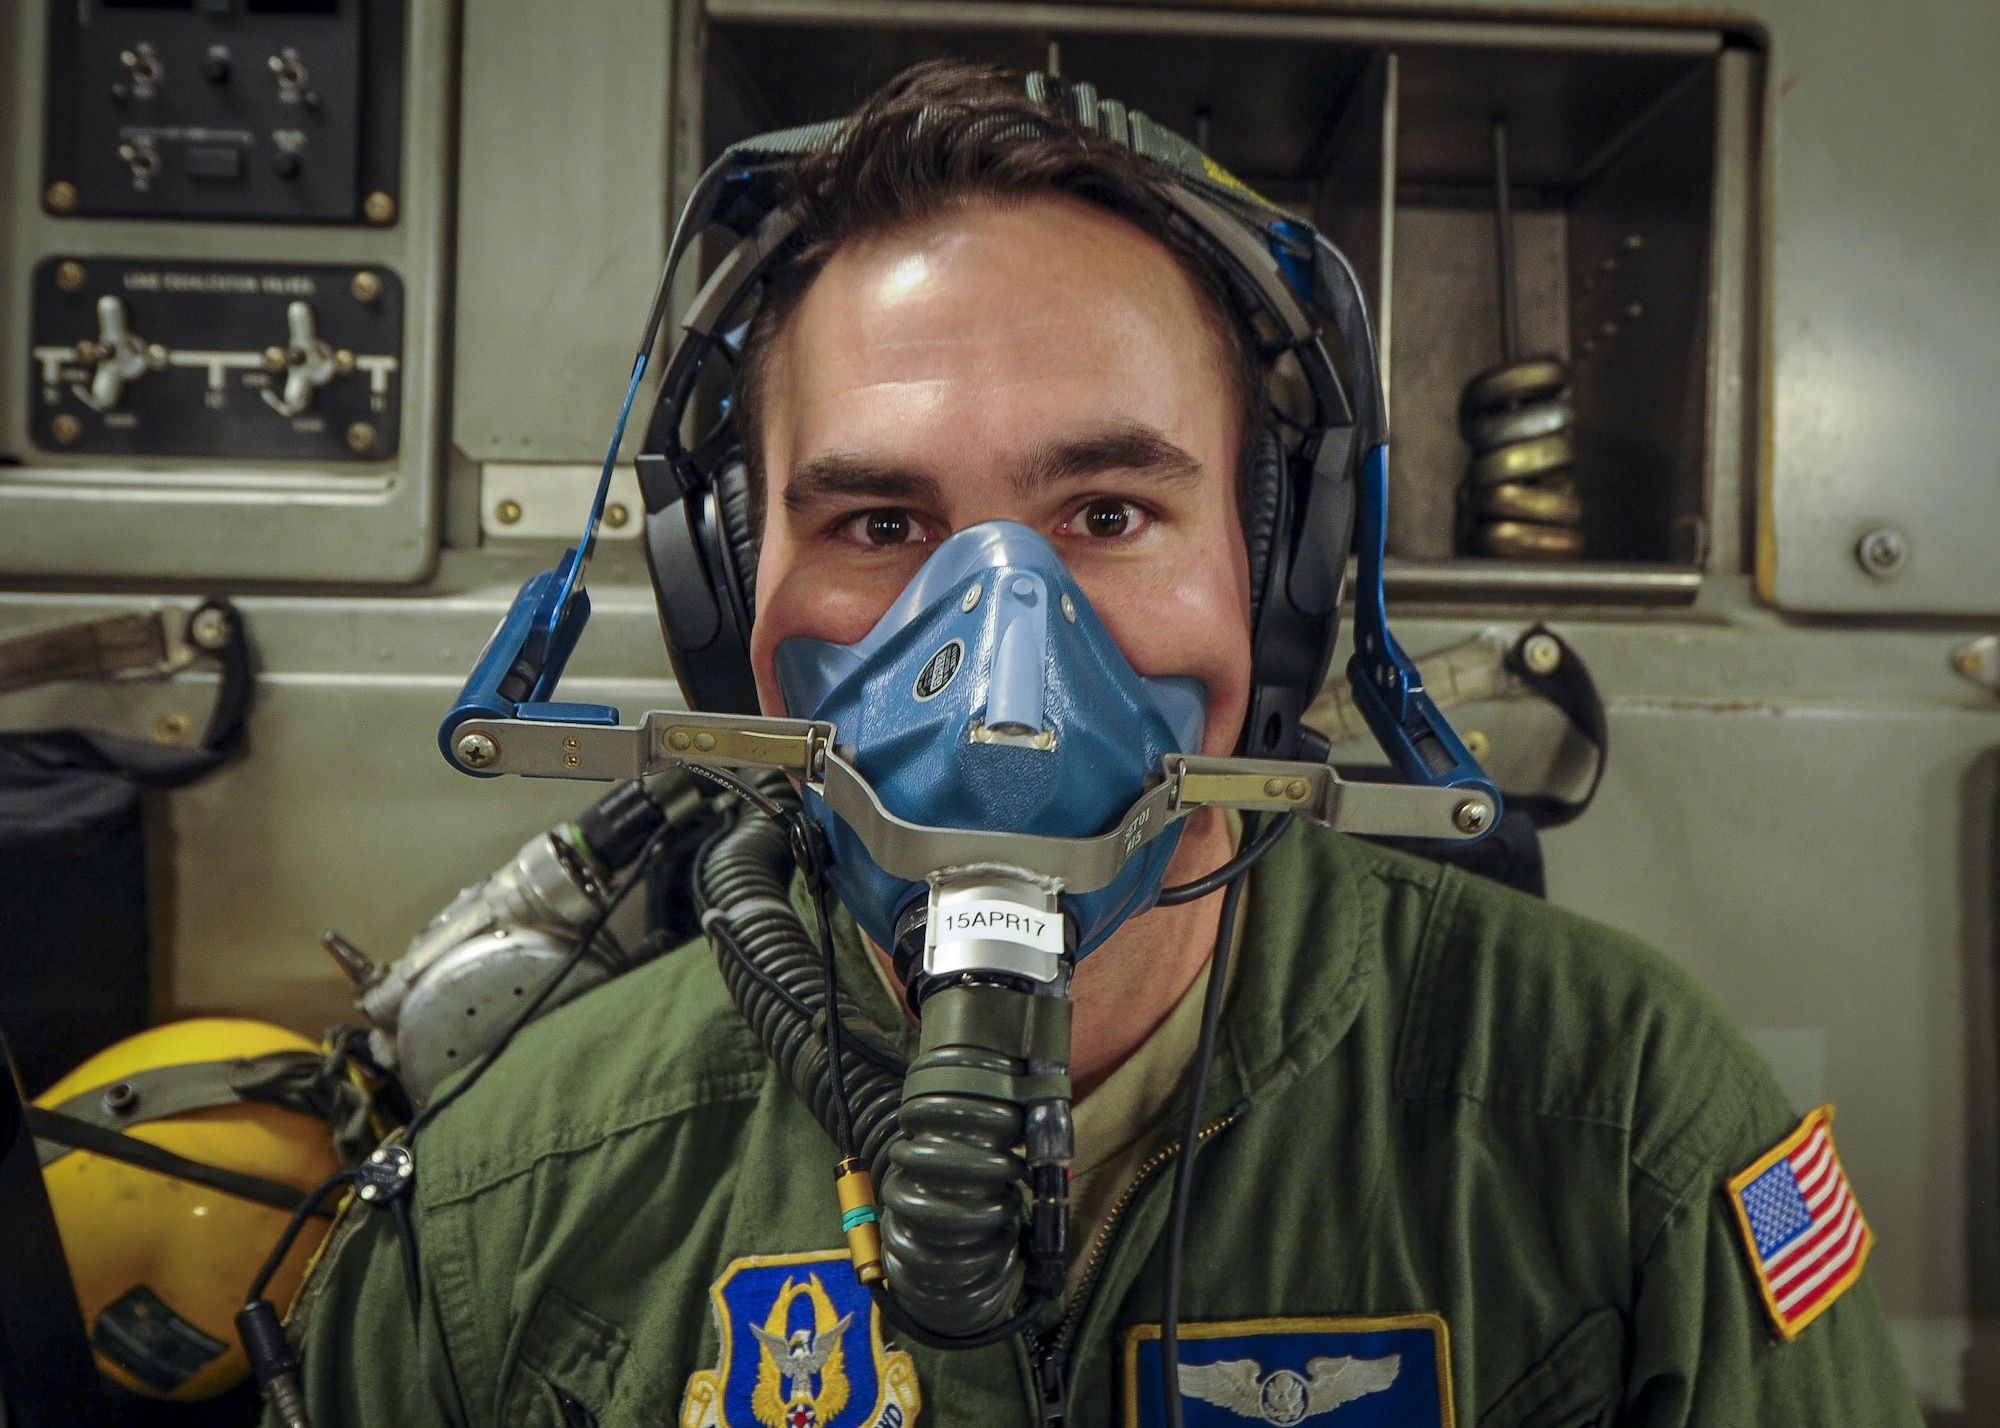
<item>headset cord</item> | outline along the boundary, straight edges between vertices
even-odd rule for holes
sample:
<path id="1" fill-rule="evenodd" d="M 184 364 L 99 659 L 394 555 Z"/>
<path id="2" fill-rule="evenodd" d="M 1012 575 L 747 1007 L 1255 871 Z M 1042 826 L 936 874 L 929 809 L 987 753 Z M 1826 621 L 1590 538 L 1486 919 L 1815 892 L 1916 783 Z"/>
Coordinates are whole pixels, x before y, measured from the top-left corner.
<path id="1" fill-rule="evenodd" d="M 1179 1314 L 1186 1226 L 1196 1160 L 1199 1151 L 1202 1114 L 1216 1047 L 1221 1010 L 1224 1002 L 1238 910 L 1245 883 L 1244 873 L 1276 840 L 1289 820 L 1287 815 L 1254 832 L 1248 828 L 1243 851 L 1204 883 L 1229 872 L 1204 1002 L 1197 1051 L 1188 1090 L 1187 1115 L 1173 1187 L 1164 1277 L 1160 1343 L 1161 1394 L 1166 1428 L 1183 1428 L 1183 1406 L 1179 1386 Z"/>

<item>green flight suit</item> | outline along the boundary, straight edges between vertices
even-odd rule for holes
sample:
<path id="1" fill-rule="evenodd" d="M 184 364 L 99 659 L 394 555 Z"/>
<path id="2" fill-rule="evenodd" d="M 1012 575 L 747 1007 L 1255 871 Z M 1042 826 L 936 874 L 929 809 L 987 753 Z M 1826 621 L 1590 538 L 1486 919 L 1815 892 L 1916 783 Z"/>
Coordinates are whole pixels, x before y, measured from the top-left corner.
<path id="1" fill-rule="evenodd" d="M 1487 882 L 1301 826 L 1284 836 L 1252 878 L 1240 965 L 1222 1023 L 1187 1246 L 1182 1324 L 1289 1316 L 1383 1316 L 1433 1311 L 1445 1321 L 1457 1425 L 1916 1425 L 1921 1420 L 1866 1275 L 1790 1344 L 1773 1335 L 1725 1185 L 1798 1124 L 1763 1064 L 1688 976 L 1627 936 Z M 529 1027 L 486 1076 L 418 1139 L 416 1201 L 423 1299 L 413 1318 L 389 1216 L 351 1213 L 292 1315 L 314 1425 L 674 1425 L 694 1374 L 716 1368 L 722 1351 L 709 1290 L 737 1258 L 841 1247 L 830 1140 L 771 1066 L 728 998 L 708 949 L 698 944 L 670 954 Z M 1161 1156 L 1100 1234 L 1068 1331 L 1070 1423 L 1125 1422 L 1122 1361 L 1131 1325 L 1158 1321 L 1171 1157 Z M 949 1355 L 910 1345 L 926 1423 L 962 1428 L 1037 1422 L 1028 1355 L 1018 1342 Z M 844 918 L 845 985 L 885 1028 L 902 1025 Z M 869 1353 L 864 1327 L 851 1329 L 848 1356 Z M 1340 1428 L 1342 1409 L 1310 1422 Z"/>

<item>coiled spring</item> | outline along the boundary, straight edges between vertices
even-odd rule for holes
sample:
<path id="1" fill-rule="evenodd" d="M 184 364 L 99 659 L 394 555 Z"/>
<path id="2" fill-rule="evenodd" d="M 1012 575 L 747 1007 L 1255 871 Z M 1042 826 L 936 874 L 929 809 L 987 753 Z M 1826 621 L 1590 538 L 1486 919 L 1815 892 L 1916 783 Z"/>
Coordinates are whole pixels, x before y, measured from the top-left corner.
<path id="1" fill-rule="evenodd" d="M 1514 559 L 1574 559 L 1583 555 L 1582 508 L 1574 478 L 1573 409 L 1568 394 L 1569 372 L 1557 356 L 1521 358 L 1505 121 L 1493 122 L 1495 212 L 1502 364 L 1473 378 L 1461 397 L 1460 420 L 1472 457 L 1462 497 L 1470 553 Z"/>

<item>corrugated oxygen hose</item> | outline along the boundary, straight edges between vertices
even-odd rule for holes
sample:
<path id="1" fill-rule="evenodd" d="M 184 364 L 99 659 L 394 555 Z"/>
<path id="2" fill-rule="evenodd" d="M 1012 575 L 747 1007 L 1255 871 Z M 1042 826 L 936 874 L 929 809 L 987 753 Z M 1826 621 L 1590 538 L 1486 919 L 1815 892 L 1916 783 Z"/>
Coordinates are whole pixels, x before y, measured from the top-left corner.
<path id="1" fill-rule="evenodd" d="M 1005 1083 L 1029 1070 L 1027 1061 L 962 1043 L 926 1047 L 908 1069 L 917 1093 L 906 1099 L 901 1065 L 882 1030 L 843 997 L 840 1002 L 846 1037 L 843 1059 L 857 1153 L 880 1187 L 881 1228 L 890 1288 L 911 1320 L 934 1335 L 959 1338 L 987 1332 L 1007 1321 L 1025 1277 L 1021 1247 L 1026 1167 L 1016 1148 L 1023 1142 L 1023 1108 L 996 1098 L 986 1086 Z M 822 1024 L 828 994 L 820 949 L 788 900 L 794 860 L 786 831 L 774 821 L 747 808 L 697 856 L 694 879 L 698 901 L 730 994 L 770 1057 L 832 1136 L 836 1123 Z M 798 798 L 783 780 L 760 781 L 760 791 L 791 812 Z M 962 1089 L 925 1090 L 940 1079 Z M 935 1041 L 927 1008 L 926 1042 Z"/>

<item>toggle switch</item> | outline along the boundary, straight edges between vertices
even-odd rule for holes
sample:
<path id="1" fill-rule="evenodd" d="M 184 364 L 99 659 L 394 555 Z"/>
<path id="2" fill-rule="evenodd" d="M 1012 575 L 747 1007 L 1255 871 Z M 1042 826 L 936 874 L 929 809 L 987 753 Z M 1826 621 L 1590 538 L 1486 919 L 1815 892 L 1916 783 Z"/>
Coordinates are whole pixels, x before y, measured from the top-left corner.
<path id="1" fill-rule="evenodd" d="M 266 388 L 261 394 L 263 401 L 284 417 L 298 417 L 310 410 L 315 393 L 342 370 L 335 349 L 318 335 L 314 310 L 308 302 L 294 301 L 287 306 L 288 345 L 282 352 L 285 379 L 282 397 Z"/>
<path id="2" fill-rule="evenodd" d="M 150 347 L 130 329 L 127 310 L 122 300 L 112 294 L 100 297 L 96 306 L 100 333 L 94 346 L 80 343 L 79 350 L 97 365 L 88 387 L 75 382 L 70 389 L 79 400 L 98 412 L 110 411 L 120 403 L 127 383 L 166 363 L 165 349 Z"/>

